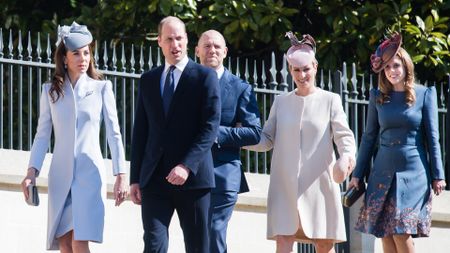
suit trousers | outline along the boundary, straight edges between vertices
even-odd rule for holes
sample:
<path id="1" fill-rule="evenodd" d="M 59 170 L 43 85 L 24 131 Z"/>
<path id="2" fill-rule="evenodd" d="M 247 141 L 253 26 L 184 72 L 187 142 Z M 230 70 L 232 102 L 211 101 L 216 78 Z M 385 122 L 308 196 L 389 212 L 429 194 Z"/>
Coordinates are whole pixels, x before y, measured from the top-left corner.
<path id="1" fill-rule="evenodd" d="M 148 185 L 142 189 L 142 203 L 141 207 L 144 230 L 144 253 L 166 253 L 168 250 L 168 243 L 169 239 L 168 230 L 175 209 L 179 218 L 184 237 L 185 247 L 186 253 L 209 253 L 209 236 L 210 214 L 209 210 L 211 194 L 211 189 L 183 189 L 179 186 L 173 186 L 164 179 L 160 179 L 155 180 L 151 179 Z"/>
<path id="2" fill-rule="evenodd" d="M 226 236 L 228 223 L 232 215 L 233 210 L 236 203 L 238 194 L 236 191 L 216 192 L 211 193 L 211 220 L 210 243 L 210 253 L 226 253 L 227 251 Z"/>

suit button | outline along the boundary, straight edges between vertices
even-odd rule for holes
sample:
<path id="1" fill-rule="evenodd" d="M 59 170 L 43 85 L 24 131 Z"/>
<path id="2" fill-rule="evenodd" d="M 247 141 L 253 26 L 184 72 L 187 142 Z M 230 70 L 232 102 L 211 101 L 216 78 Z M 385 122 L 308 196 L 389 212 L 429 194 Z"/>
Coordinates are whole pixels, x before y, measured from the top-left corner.
<path id="1" fill-rule="evenodd" d="M 159 151 L 163 152 L 162 151 L 164 150 L 163 147 L 159 147 Z"/>

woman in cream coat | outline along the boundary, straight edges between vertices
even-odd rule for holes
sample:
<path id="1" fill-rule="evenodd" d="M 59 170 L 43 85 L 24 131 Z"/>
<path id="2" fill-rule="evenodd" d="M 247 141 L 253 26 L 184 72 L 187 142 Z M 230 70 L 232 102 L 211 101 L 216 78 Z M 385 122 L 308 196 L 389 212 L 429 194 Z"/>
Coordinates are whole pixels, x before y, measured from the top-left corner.
<path id="1" fill-rule="evenodd" d="M 25 198 L 29 197 L 26 188 L 29 184 L 33 184 L 41 168 L 44 157 L 48 149 L 53 127 L 55 139 L 53 156 L 48 177 L 48 213 L 47 248 L 51 250 L 59 249 L 63 252 L 89 252 L 88 241 L 102 242 L 104 222 L 104 206 L 106 198 L 106 179 L 104 161 L 101 153 L 99 141 L 100 123 L 104 120 L 109 145 L 112 157 L 113 172 L 116 177 L 114 192 L 117 206 L 123 201 L 127 194 L 127 185 L 124 177 L 125 169 L 125 158 L 117 116 L 115 100 L 112 90 L 112 82 L 100 80 L 101 76 L 95 69 L 92 58 L 92 51 L 90 47 L 92 36 L 85 26 L 80 26 L 74 22 L 70 27 L 66 26 L 60 28 L 58 36 L 60 40 L 55 55 L 55 74 L 51 83 L 44 83 L 40 103 L 40 113 L 37 130 L 31 152 L 28 172 L 22 184 Z"/>
<path id="2" fill-rule="evenodd" d="M 315 78 L 317 70 L 317 62 L 315 58 L 315 43 L 313 37 L 304 34 L 302 42 L 298 40 L 292 33 L 288 33 L 293 45 L 287 52 L 290 72 L 298 88 L 293 91 L 276 97 L 271 109 L 269 117 L 264 126 L 260 143 L 246 148 L 257 151 L 267 151 L 273 148 L 268 201 L 268 214 L 267 235 L 268 239 L 275 239 L 277 244 L 277 253 L 291 252 L 295 241 L 314 243 L 317 252 L 334 253 L 334 243 L 345 241 L 346 237 L 344 219 L 340 196 L 340 188 L 337 182 L 342 182 L 351 171 L 354 163 L 355 147 L 354 136 L 348 126 L 347 119 L 342 107 L 339 95 L 315 87 Z M 336 167 L 333 143 L 336 143 L 340 157 Z"/>

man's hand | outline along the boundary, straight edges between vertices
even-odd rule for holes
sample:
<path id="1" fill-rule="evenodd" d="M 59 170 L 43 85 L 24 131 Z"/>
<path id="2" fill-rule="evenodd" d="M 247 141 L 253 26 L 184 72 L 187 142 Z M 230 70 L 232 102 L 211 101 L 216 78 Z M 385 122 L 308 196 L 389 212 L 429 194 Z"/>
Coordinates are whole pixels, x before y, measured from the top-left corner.
<path id="1" fill-rule="evenodd" d="M 189 175 L 190 171 L 187 167 L 182 164 L 179 164 L 173 168 L 170 172 L 166 178 L 166 180 L 170 183 L 174 185 L 183 185 L 186 181 Z"/>
<path id="2" fill-rule="evenodd" d="M 135 183 L 130 185 L 130 195 L 131 199 L 134 204 L 140 205 L 142 200 L 141 195 L 140 187 L 138 183 Z"/>

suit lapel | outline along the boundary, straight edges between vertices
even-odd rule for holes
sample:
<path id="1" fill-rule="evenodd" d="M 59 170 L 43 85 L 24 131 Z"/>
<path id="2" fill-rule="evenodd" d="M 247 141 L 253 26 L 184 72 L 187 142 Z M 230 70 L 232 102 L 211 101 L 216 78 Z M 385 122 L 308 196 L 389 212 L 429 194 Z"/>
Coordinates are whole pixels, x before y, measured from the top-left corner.
<path id="1" fill-rule="evenodd" d="M 154 103 L 156 107 L 156 112 L 158 112 L 161 118 L 165 118 L 164 114 L 162 98 L 161 83 L 160 85 L 162 73 L 164 69 L 164 65 L 161 65 L 154 70 L 154 76 L 150 78 L 149 83 L 149 89 L 150 91 L 148 95 L 151 99 L 150 101 L 157 101 Z"/>
<path id="2" fill-rule="evenodd" d="M 229 81 L 230 76 L 230 72 L 225 68 L 224 72 L 219 82 L 221 93 L 221 102 L 222 108 L 224 108 L 227 100 L 226 98 L 227 98 L 230 92 L 231 83 Z"/>
<path id="3" fill-rule="evenodd" d="M 182 73 L 179 80 L 173 96 L 172 99 L 167 116 L 168 119 L 171 115 L 174 107 L 176 107 L 179 102 L 179 97 L 188 89 L 191 84 L 189 80 L 192 72 L 191 70 L 193 66 L 194 62 L 192 62 L 193 61 L 189 59 L 189 61 Z M 162 98 L 161 100 L 161 107 L 162 105 Z"/>

